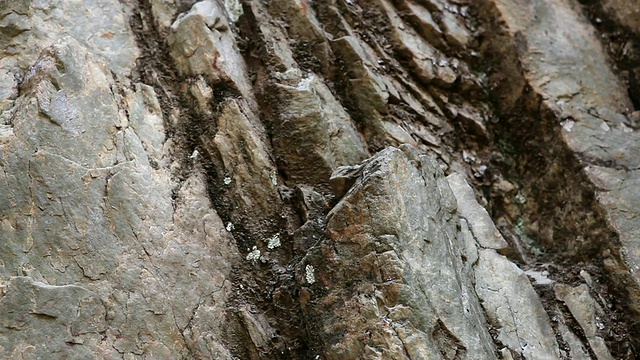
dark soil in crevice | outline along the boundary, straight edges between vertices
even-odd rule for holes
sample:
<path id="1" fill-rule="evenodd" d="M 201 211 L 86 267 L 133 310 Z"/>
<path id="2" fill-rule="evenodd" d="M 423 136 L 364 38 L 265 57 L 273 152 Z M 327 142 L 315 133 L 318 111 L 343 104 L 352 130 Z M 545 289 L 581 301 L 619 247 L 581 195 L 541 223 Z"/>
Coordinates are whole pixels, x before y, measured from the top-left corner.
<path id="1" fill-rule="evenodd" d="M 589 293 L 599 307 L 604 310 L 605 316 L 596 315 L 595 321 L 598 328 L 597 336 L 605 340 L 614 359 L 635 360 L 635 350 L 630 341 L 631 334 L 627 322 L 627 310 L 620 307 L 620 299 L 616 298 L 616 290 L 607 282 L 602 282 L 602 279 L 607 279 L 608 275 L 603 268 L 592 263 L 590 264 L 579 263 L 562 265 L 554 264 L 537 264 L 538 269 L 544 269 L 548 274 L 548 278 L 573 287 L 577 287 L 586 283 L 589 289 Z M 557 299 L 552 285 L 533 285 L 538 294 L 551 320 L 561 350 L 569 351 L 568 345 L 560 335 L 559 322 L 563 323 L 581 340 L 585 350 L 589 352 L 592 358 L 597 358 L 592 348 L 590 347 L 583 329 L 564 303 Z M 585 277 L 592 279 L 592 282 L 588 282 Z"/>
<path id="2" fill-rule="evenodd" d="M 141 53 L 137 61 L 137 66 L 132 75 L 132 81 L 146 84 L 153 87 L 163 113 L 166 141 L 172 139 L 174 152 L 171 156 L 181 164 L 172 174 L 177 184 L 173 190 L 173 198 L 175 199 L 182 183 L 188 176 L 194 160 L 189 158 L 197 147 L 197 141 L 193 135 L 198 133 L 193 127 L 193 119 L 198 117 L 194 110 L 190 100 L 181 93 L 180 88 L 185 79 L 176 72 L 173 61 L 169 55 L 168 46 L 159 34 L 151 13 L 151 6 L 147 0 L 140 0 L 134 8 L 130 21 L 130 25 Z"/>
<path id="3" fill-rule="evenodd" d="M 506 255 L 525 269 L 547 269 L 551 279 L 574 286 L 584 283 L 579 270 L 586 270 L 598 284 L 591 296 L 606 300 L 603 337 L 615 358 L 625 359 L 640 346 L 640 339 L 632 339 L 640 328 L 625 305 L 628 294 L 624 279 L 607 271 L 606 259 L 619 259 L 616 233 L 608 227 L 589 181 L 582 172 L 579 159 L 559 139 L 559 120 L 526 85 L 512 39 L 500 31 L 502 23 L 485 8 L 474 7 L 469 10 L 470 18 L 479 13 L 477 26 L 486 30 L 475 40 L 479 58 L 471 48 L 469 53 L 459 54 L 443 42 L 441 51 L 468 61 L 480 73 L 486 72 L 489 76 L 487 84 L 468 87 L 460 80 L 450 88 L 442 89 L 432 84 L 421 84 L 428 93 L 446 93 L 453 102 L 456 97 L 481 104 L 491 104 L 487 136 L 476 134 L 457 119 L 448 119 L 455 131 L 442 137 L 441 150 L 460 163 L 465 163 L 463 151 L 473 152 L 478 159 L 465 165 L 473 186 L 483 194 L 493 219 L 511 245 L 522 249 Z M 230 301 L 228 339 L 235 355 L 242 358 L 285 359 L 311 359 L 317 354 L 317 339 L 310 339 L 306 328 L 317 324 L 306 324 L 300 305 L 300 287 L 295 278 L 296 267 L 303 255 L 295 249 L 294 231 L 304 219 L 294 189 L 281 187 L 286 215 L 265 227 L 282 229 L 283 252 L 256 262 L 242 261 L 236 268 L 232 277 L 234 295 Z M 239 95 L 233 86 L 216 84 L 212 115 L 198 112 L 198 105 L 187 93 L 189 84 L 195 80 L 177 75 L 166 44 L 155 27 L 148 0 L 141 0 L 131 19 L 131 24 L 142 52 L 133 80 L 153 86 L 160 101 L 165 119 L 179 118 L 177 122 L 166 124 L 167 136 L 177 144 L 175 158 L 183 164 L 174 176 L 179 180 L 185 180 L 194 162 L 189 156 L 201 148 L 201 164 L 207 173 L 211 201 L 225 223 L 232 222 L 231 213 L 234 204 L 221 195 L 225 191 L 219 169 L 221 160 L 202 151 L 202 134 L 214 137 L 216 130 L 215 118 L 218 105 Z M 388 37 L 387 19 L 379 13 L 352 7 L 341 1 L 341 11 L 358 35 L 378 52 L 390 75 L 420 84 L 408 65 L 409 59 L 397 58 Z M 261 113 L 260 117 L 266 129 L 271 148 L 272 127 L 269 120 L 274 117 L 273 96 L 269 91 L 269 77 L 273 70 L 264 61 L 264 50 L 256 22 L 245 4 L 245 14 L 238 23 L 239 39 L 251 39 L 242 45 Z M 640 93 L 640 70 L 634 67 L 638 58 L 627 44 L 635 41 L 605 20 L 603 32 L 612 39 L 611 54 L 623 54 L 617 65 L 629 83 L 629 92 L 637 100 Z M 345 65 L 337 61 L 324 71 L 329 86 L 357 123 L 364 124 L 346 89 Z M 256 348 L 239 309 L 265 315 L 272 333 L 266 348 Z M 256 244 L 264 247 L 264 239 L 257 236 L 241 221 L 234 221 L 234 236 L 243 259 Z M 536 288 L 551 318 L 555 308 L 560 306 L 570 328 L 584 340 L 584 335 L 579 326 L 550 290 Z M 395 99 L 391 99 L 389 119 L 396 118 L 410 122 L 417 121 L 418 116 Z M 303 69 L 320 70 L 318 64 L 310 60 L 311 51 L 300 42 L 293 52 Z M 341 35 L 340 26 L 322 4 L 314 2 L 320 20 L 335 35 Z M 585 7 L 592 18 L 601 17 L 599 5 L 591 3 Z M 277 161 L 279 179 L 286 180 L 286 164 Z M 487 164 L 489 171 L 474 177 L 478 164 Z M 507 191 L 495 184 L 504 179 L 514 186 Z M 369 144 L 372 150 L 380 150 L 385 144 Z M 447 106 L 434 95 L 435 100 L 444 110 Z"/>
<path id="4" fill-rule="evenodd" d="M 463 64 L 458 59 L 465 59 L 466 55 L 448 52 L 453 55 L 452 61 L 460 64 L 460 78 L 453 84 L 441 88 L 435 83 L 425 84 L 411 67 L 412 56 L 399 48 L 393 38 L 387 15 L 377 4 L 338 1 L 334 2 L 317 2 L 313 4 L 318 19 L 328 33 L 335 39 L 347 34 L 344 23 L 340 21 L 340 17 L 352 28 L 354 36 L 369 46 L 377 58 L 377 64 L 368 64 L 371 70 L 396 81 L 409 94 L 418 100 L 424 95 L 432 97 L 434 103 L 446 112 L 447 106 L 439 99 L 438 94 L 445 94 L 453 101 L 464 98 L 475 102 L 483 92 L 471 74 L 467 74 Z M 456 121 L 450 121 L 445 129 L 439 128 L 431 123 L 402 99 L 389 94 L 387 110 L 383 115 L 384 120 L 398 124 L 411 134 L 411 129 L 405 125 L 417 125 L 426 128 L 430 134 L 439 138 L 440 143 L 435 145 L 414 134 L 413 138 L 423 151 L 432 153 L 444 163 L 450 165 L 441 155 L 446 152 L 447 156 L 458 160 L 462 152 L 460 146 L 462 142 L 469 142 L 474 135 L 467 131 L 457 136 L 453 135 L 449 125 L 456 127 Z M 346 64 L 337 55 L 329 76 L 333 85 L 332 90 L 344 105 L 360 131 L 367 139 L 369 150 L 374 153 L 391 144 L 378 138 L 374 135 L 370 136 L 371 130 L 367 128 L 367 115 L 362 112 L 356 100 L 358 89 L 353 87 L 349 82 L 361 75 L 354 74 L 353 71 L 361 71 L 350 64 Z M 429 115 L 445 121 L 444 116 L 433 114 Z M 402 9 L 395 7 L 395 11 L 402 17 Z M 423 104 L 427 112 L 434 110 Z M 446 47 L 446 39 L 441 43 Z M 423 93 L 419 93 L 417 89 L 421 89 Z"/>
<path id="5" fill-rule="evenodd" d="M 580 0 L 585 14 L 601 36 L 600 38 L 612 61 L 612 68 L 627 87 L 628 94 L 634 105 L 634 109 L 630 109 L 628 116 L 634 110 L 640 110 L 640 36 L 629 29 L 624 28 L 608 15 L 600 1 L 584 0 Z M 634 115 L 630 120 L 629 125 L 637 129 L 640 125 L 640 116 Z"/>
<path id="6" fill-rule="evenodd" d="M 510 230 L 502 233 L 512 243 L 527 244 L 527 261 L 523 268 L 549 268 L 549 277 L 559 282 L 575 286 L 585 282 L 579 275 L 580 270 L 587 270 L 598 284 L 602 284 L 594 297 L 600 296 L 610 301 L 605 310 L 606 318 L 602 320 L 608 332 L 602 335 L 615 359 L 626 359 L 639 345 L 632 335 L 637 328 L 633 323 L 634 314 L 627 308 L 628 291 L 625 278 L 607 270 L 608 259 L 621 263 L 619 251 L 620 247 L 616 232 L 608 226 L 603 210 L 597 200 L 594 187 L 582 170 L 583 159 L 570 150 L 560 137 L 560 118 L 545 106 L 540 96 L 532 91 L 526 83 L 516 50 L 518 39 L 512 39 L 503 31 L 497 11 L 486 5 L 477 7 L 484 30 L 478 37 L 478 51 L 484 57 L 474 66 L 487 72 L 490 101 L 495 109 L 496 121 L 489 126 L 494 142 L 487 145 L 491 150 L 490 163 L 500 176 L 516 186 L 517 195 L 506 194 L 494 186 L 488 193 L 488 209 L 498 226 Z M 560 304 L 553 294 L 538 291 L 548 312 Z M 583 333 L 577 323 L 567 323 L 575 334 Z"/>
<path id="7" fill-rule="evenodd" d="M 231 299 L 232 306 L 238 309 L 248 308 L 257 315 L 263 314 L 271 332 L 269 342 L 264 348 L 257 348 L 248 336 L 247 329 L 236 330 L 237 336 L 244 336 L 245 342 L 237 346 L 235 355 L 241 358 L 251 358 L 274 359 L 310 359 L 319 354 L 319 350 L 312 348 L 299 300 L 300 287 L 295 279 L 296 267 L 304 254 L 297 251 L 294 232 L 300 225 L 304 217 L 301 213 L 299 204 L 302 200 L 296 194 L 296 190 L 280 184 L 278 190 L 283 203 L 279 219 L 274 219 L 274 223 L 263 226 L 265 236 L 256 236 L 254 231 L 249 231 L 243 221 L 235 221 L 233 233 L 243 257 L 255 246 L 262 251 L 262 258 L 256 261 L 243 260 L 234 271 L 233 279 L 235 296 Z M 253 90 L 258 104 L 258 116 L 266 132 L 267 147 L 271 150 L 269 156 L 274 156 L 272 139 L 273 133 L 272 121 L 276 110 L 273 107 L 276 100 L 271 88 L 272 74 L 275 70 L 268 62 L 268 57 L 257 22 L 247 4 L 244 4 L 244 14 L 235 25 L 238 32 L 237 39 L 250 39 L 242 43 L 242 51 L 253 86 Z M 216 208 L 223 218 L 236 205 L 215 195 L 216 189 L 223 192 L 222 179 L 216 179 L 218 175 L 210 174 L 212 198 L 216 197 Z M 278 229 L 282 244 L 280 248 L 270 250 L 266 248 L 266 238 L 274 233 L 269 229 Z M 288 184 L 286 165 L 276 158 L 276 169 L 278 176 L 278 183 Z M 237 311 L 234 316 L 240 319 Z M 248 216 L 246 221 L 252 220 Z"/>
<path id="8" fill-rule="evenodd" d="M 141 0 L 131 19 L 131 25 L 142 53 L 132 80 L 153 86 L 160 102 L 165 119 L 176 119 L 175 123 L 166 123 L 167 139 L 171 139 L 176 153 L 171 155 L 181 164 L 173 174 L 178 184 L 174 190 L 175 197 L 183 182 L 194 168 L 201 168 L 206 172 L 211 202 L 225 224 L 232 222 L 228 211 L 235 206 L 223 197 L 223 181 L 217 170 L 221 161 L 205 151 L 201 141 L 203 136 L 213 137 L 216 132 L 215 118 L 220 105 L 225 101 L 240 97 L 238 90 L 229 84 L 217 84 L 211 87 L 214 91 L 213 114 L 206 114 L 200 111 L 197 101 L 188 94 L 189 85 L 196 80 L 178 75 L 166 43 L 155 26 L 148 1 Z M 241 315 L 242 309 L 254 309 L 256 313 L 264 313 L 271 319 L 300 319 L 294 315 L 297 310 L 287 306 L 287 314 L 275 314 L 273 292 L 277 289 L 291 298 L 295 293 L 292 271 L 287 271 L 271 259 L 265 262 L 242 262 L 232 271 L 233 295 L 229 301 L 230 309 L 224 314 L 228 317 L 227 329 L 224 340 L 237 358 L 250 358 L 249 354 L 266 359 L 283 359 L 308 358 L 306 354 L 296 357 L 295 352 L 299 352 L 301 345 L 287 337 L 280 336 L 280 328 L 298 330 L 298 325 L 271 323 L 276 335 L 270 340 L 269 349 L 256 349 Z M 254 238 L 242 222 L 234 221 L 234 236 L 239 250 L 243 257 L 248 253 L 247 249 L 262 240 Z M 198 358 L 189 347 L 190 341 L 184 340 L 191 358 Z M 191 6 L 183 5 L 179 10 L 188 10 Z M 286 234 L 282 234 L 283 242 L 287 241 Z M 192 156 L 197 149 L 200 155 Z M 197 161 L 199 167 L 193 167 Z M 289 303 L 296 303 L 289 298 Z"/>

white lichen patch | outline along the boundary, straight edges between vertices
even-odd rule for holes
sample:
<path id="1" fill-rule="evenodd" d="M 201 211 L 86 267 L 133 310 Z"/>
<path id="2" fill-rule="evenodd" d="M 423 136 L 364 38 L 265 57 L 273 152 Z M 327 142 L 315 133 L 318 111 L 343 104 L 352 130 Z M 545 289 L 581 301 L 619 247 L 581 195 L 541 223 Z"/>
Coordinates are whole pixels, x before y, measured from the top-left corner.
<path id="1" fill-rule="evenodd" d="M 260 249 L 259 251 L 256 246 L 253 246 L 252 251 L 246 256 L 246 260 L 249 261 L 254 261 L 254 262 L 260 259 L 261 255 Z"/>
<path id="2" fill-rule="evenodd" d="M 520 204 L 525 204 L 527 201 L 526 197 L 520 191 L 515 197 L 516 202 Z"/>
<path id="3" fill-rule="evenodd" d="M 188 157 L 193 160 L 194 160 L 198 157 L 199 153 L 197 149 L 195 150 L 194 150 L 192 154 Z"/>
<path id="4" fill-rule="evenodd" d="M 278 180 L 276 170 L 272 170 L 269 175 L 271 182 L 273 186 L 277 186 L 278 184 Z"/>
<path id="5" fill-rule="evenodd" d="M 312 284 L 314 284 L 316 281 L 315 274 L 315 270 L 313 266 L 311 265 L 306 265 L 305 270 L 305 276 L 307 283 Z"/>
<path id="6" fill-rule="evenodd" d="M 271 237 L 267 240 L 267 248 L 269 249 L 273 249 L 281 246 L 280 234 L 278 233 L 277 233 Z"/>
<path id="7" fill-rule="evenodd" d="M 229 222 L 228 222 L 226 226 L 226 230 L 229 232 L 233 231 L 235 228 L 233 223 Z"/>
<path id="8" fill-rule="evenodd" d="M 230 18 L 232 22 L 236 22 L 243 14 L 243 10 L 242 5 L 240 0 L 225 0 L 225 7 Z"/>
<path id="9" fill-rule="evenodd" d="M 308 90 L 311 88 L 311 84 L 314 79 L 314 76 L 312 75 L 307 76 L 309 77 L 302 78 L 296 87 L 296 90 Z"/>
<path id="10" fill-rule="evenodd" d="M 562 122 L 561 125 L 564 130 L 568 132 L 571 132 L 573 127 L 575 124 L 576 123 L 572 120 L 566 120 Z"/>
<path id="11" fill-rule="evenodd" d="M 229 185 L 232 181 L 231 177 L 226 177 L 223 179 L 223 183 L 226 185 Z"/>

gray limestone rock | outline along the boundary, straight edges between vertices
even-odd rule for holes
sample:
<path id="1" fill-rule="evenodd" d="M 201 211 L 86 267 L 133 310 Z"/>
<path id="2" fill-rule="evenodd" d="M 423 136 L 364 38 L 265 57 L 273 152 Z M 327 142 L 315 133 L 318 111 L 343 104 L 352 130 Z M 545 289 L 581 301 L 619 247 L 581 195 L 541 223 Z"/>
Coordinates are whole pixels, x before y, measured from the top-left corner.
<path id="1" fill-rule="evenodd" d="M 0 1 L 0 57 L 2 61 L 2 69 L 0 75 L 0 110 L 6 109 L 17 94 L 17 88 L 23 77 L 28 76 L 27 71 L 39 56 L 41 51 L 65 36 L 74 38 L 86 47 L 102 61 L 106 62 L 116 74 L 125 76 L 130 75 L 139 54 L 132 31 L 129 27 L 125 8 L 117 0 L 99 0 L 82 2 L 82 6 L 78 6 L 78 2 L 61 0 L 43 1 L 20 1 Z M 110 21 L 103 21 L 106 17 Z"/>
<path id="2" fill-rule="evenodd" d="M 35 281 L 31 277 L 18 276 L 9 278 L 7 282 L 2 284 L 2 296 L 0 298 L 0 324 L 4 330 L 4 336 L 0 336 L 0 355 L 7 359 L 48 357 L 76 359 L 90 358 L 96 355 L 92 348 L 97 344 L 96 336 L 106 330 L 106 308 L 98 295 L 84 287 L 73 285 L 54 286 Z"/>
<path id="3" fill-rule="evenodd" d="M 377 2 L 387 15 L 392 26 L 392 31 L 395 43 L 397 42 L 399 52 L 404 53 L 411 57 L 411 64 L 413 72 L 425 83 L 437 82 L 440 85 L 448 86 L 454 83 L 457 78 L 457 74 L 452 68 L 449 59 L 443 54 L 422 38 L 415 33 L 415 30 L 404 23 L 398 14 L 393 8 L 391 3 L 387 0 L 377 0 Z"/>
<path id="4" fill-rule="evenodd" d="M 214 158 L 219 185 L 222 189 L 221 193 L 229 204 L 229 212 L 231 221 L 242 223 L 249 229 L 256 231 L 261 227 L 262 223 L 269 222 L 276 218 L 280 208 L 281 200 L 277 190 L 277 175 L 275 166 L 264 138 L 264 133 L 258 121 L 254 116 L 246 102 L 241 100 L 230 100 L 220 105 L 217 116 L 217 127 L 214 134 L 205 131 L 200 135 L 204 150 Z"/>
<path id="5" fill-rule="evenodd" d="M 591 348 L 594 352 L 598 360 L 609 360 L 613 358 L 606 346 L 602 337 L 598 335 L 599 330 L 604 328 L 601 319 L 604 313 L 602 309 L 590 295 L 588 287 L 585 283 L 575 288 L 562 284 L 557 284 L 554 288 L 556 296 L 559 300 L 564 302 L 573 316 L 580 325 Z"/>
<path id="6" fill-rule="evenodd" d="M 572 359 L 580 360 L 585 359 L 591 359 L 587 351 L 583 345 L 580 339 L 567 327 L 564 321 L 560 321 L 558 325 L 559 332 L 562 337 L 569 347 L 569 353 Z"/>
<path id="7" fill-rule="evenodd" d="M 498 331 L 497 340 L 509 348 L 510 352 L 526 359 L 560 359 L 559 349 L 549 319 L 541 302 L 524 272 L 503 256 L 498 254 L 493 249 L 482 249 L 478 251 L 479 257 L 478 264 L 475 268 L 476 284 L 476 291 L 484 309 L 488 320 Z"/>
<path id="8" fill-rule="evenodd" d="M 507 348 L 511 355 L 528 359 L 561 359 L 550 321 L 538 296 L 524 272 L 505 257 L 495 251 L 507 247 L 506 242 L 496 228 L 485 209 L 476 201 L 474 192 L 462 175 L 455 173 L 446 177 L 457 200 L 458 214 L 461 220 L 463 237 L 465 242 L 468 261 L 475 280 L 475 291 L 489 323 L 497 330 L 496 340 Z"/>
<path id="9" fill-rule="evenodd" d="M 307 1 L 293 0 L 273 0 L 266 3 L 270 14 L 277 20 L 283 21 L 287 24 L 286 29 L 290 38 L 295 39 L 292 43 L 292 47 L 305 49 L 299 53 L 305 53 L 306 60 L 298 55 L 298 61 L 308 62 L 318 68 L 325 69 L 329 67 L 330 55 L 330 49 L 328 42 L 321 25 L 316 18 L 314 12 L 313 5 Z"/>
<path id="10" fill-rule="evenodd" d="M 294 59 L 293 52 L 289 44 L 289 41 L 286 35 L 286 31 L 277 26 L 273 26 L 274 21 L 267 10 L 265 5 L 261 2 L 250 2 L 249 4 L 252 16 L 256 19 L 257 35 L 260 36 L 264 49 L 263 60 L 266 65 L 275 69 L 279 72 L 284 72 L 291 69 L 297 69 L 298 65 Z"/>
<path id="11" fill-rule="evenodd" d="M 474 191 L 468 184 L 462 175 L 457 173 L 446 177 L 457 199 L 459 216 L 465 219 L 478 244 L 484 248 L 499 250 L 507 247 L 507 243 L 495 226 L 488 213 L 476 200 Z"/>
<path id="12" fill-rule="evenodd" d="M 385 117 L 388 113 L 388 102 L 390 94 L 395 90 L 389 81 L 378 75 L 372 70 L 375 56 L 371 54 L 373 51 L 357 40 L 353 35 L 342 37 L 331 42 L 332 48 L 347 70 L 348 79 L 346 85 L 350 101 L 359 112 L 358 117 L 364 126 L 364 137 L 373 144 L 382 144 L 387 143 L 392 144 L 415 143 L 410 134 L 395 122 L 390 121 Z"/>
<path id="13" fill-rule="evenodd" d="M 598 35 L 572 0 L 555 1 L 539 0 L 529 2 L 500 0 L 489 1 L 506 24 L 505 30 L 516 43 L 514 51 L 522 65 L 522 79 L 532 91 L 540 97 L 540 104 L 556 125 L 558 140 L 568 148 L 580 177 L 576 176 L 576 170 L 564 176 L 571 181 L 580 179 L 581 183 L 570 186 L 587 186 L 591 194 L 595 194 L 596 201 L 579 216 L 579 211 L 558 214 L 544 219 L 544 229 L 563 228 L 571 236 L 563 242 L 568 251 L 578 251 L 583 246 L 604 247 L 610 250 L 603 252 L 605 267 L 614 283 L 620 290 L 628 293 L 629 307 L 636 315 L 640 314 L 640 246 L 636 240 L 640 227 L 635 210 L 640 202 L 640 195 L 631 184 L 637 183 L 640 160 L 640 135 L 628 127 L 625 115 L 634 107 L 625 87 L 610 65 L 610 59 Z M 538 183 L 536 191 L 543 192 L 548 185 L 552 190 L 558 180 L 551 178 L 557 171 L 548 171 Z M 505 97 L 504 109 L 508 109 L 512 100 L 525 96 L 516 88 L 520 82 L 511 80 L 511 95 Z M 540 235 L 548 241 L 555 242 L 552 230 Z M 602 220 L 594 221 L 592 214 L 602 212 Z M 570 238 L 589 239 L 574 244 Z M 614 1 L 607 1 L 606 7 L 616 6 Z M 547 142 L 548 146 L 557 146 L 557 143 Z M 561 194 L 548 194 L 557 197 Z M 613 238 L 619 238 L 619 244 Z"/>
<path id="14" fill-rule="evenodd" d="M 172 25 L 167 41 L 172 56 L 176 63 L 176 67 L 181 74 L 190 76 L 199 75 L 205 75 L 214 85 L 223 82 L 231 82 L 238 91 L 247 98 L 252 98 L 245 62 L 238 50 L 234 36 L 229 27 L 226 9 L 216 1 L 201 1 L 193 5 L 189 12 L 180 14 Z"/>

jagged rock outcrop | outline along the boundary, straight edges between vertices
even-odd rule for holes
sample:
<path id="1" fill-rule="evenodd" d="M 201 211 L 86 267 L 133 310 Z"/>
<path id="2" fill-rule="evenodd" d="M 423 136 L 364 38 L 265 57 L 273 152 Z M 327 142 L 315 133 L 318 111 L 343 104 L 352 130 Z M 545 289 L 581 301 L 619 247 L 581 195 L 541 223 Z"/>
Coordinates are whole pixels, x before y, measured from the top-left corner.
<path id="1" fill-rule="evenodd" d="M 640 280 L 638 161 L 638 46 L 635 2 L 608 0 L 597 4 L 572 0 L 328 0 L 233 0 L 45 1 L 0 1 L 0 359 L 634 359 L 639 348 Z"/>
<path id="2" fill-rule="evenodd" d="M 403 359 L 445 357 L 452 358 L 495 358 L 495 348 L 488 331 L 486 321 L 473 287 L 470 266 L 463 260 L 466 253 L 458 232 L 455 199 L 441 171 L 432 159 L 419 155 L 414 148 L 404 147 L 404 152 L 393 147 L 384 150 L 363 164 L 351 189 L 327 215 L 327 239 L 309 251 L 300 266 L 302 280 L 308 287 L 301 289 L 302 308 L 312 329 L 317 329 L 327 359 L 361 358 L 366 359 L 386 358 Z"/>

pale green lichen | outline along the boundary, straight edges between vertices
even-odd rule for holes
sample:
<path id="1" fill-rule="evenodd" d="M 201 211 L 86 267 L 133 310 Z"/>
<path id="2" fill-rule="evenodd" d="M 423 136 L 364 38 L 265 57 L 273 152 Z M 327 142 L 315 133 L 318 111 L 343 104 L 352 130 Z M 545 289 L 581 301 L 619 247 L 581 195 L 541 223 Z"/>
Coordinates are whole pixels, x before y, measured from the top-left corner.
<path id="1" fill-rule="evenodd" d="M 261 255 L 260 249 L 259 251 L 256 246 L 253 246 L 252 251 L 246 256 L 246 260 L 248 261 L 252 261 L 254 262 L 260 259 Z"/>
<path id="2" fill-rule="evenodd" d="M 268 249 L 273 249 L 278 247 L 281 246 L 280 235 L 281 234 L 277 233 L 267 240 L 267 245 Z"/>
<path id="3" fill-rule="evenodd" d="M 223 181 L 225 185 L 229 185 L 232 181 L 233 180 L 229 177 L 225 177 Z"/>
<path id="4" fill-rule="evenodd" d="M 235 227 L 234 227 L 233 223 L 229 222 L 228 222 L 226 226 L 226 230 L 229 232 L 233 231 Z"/>
<path id="5" fill-rule="evenodd" d="M 316 282 L 315 275 L 315 270 L 313 266 L 311 265 L 306 265 L 305 270 L 305 276 L 307 283 L 311 284 L 310 285 L 315 283 Z"/>
<path id="6" fill-rule="evenodd" d="M 240 0 L 225 0 L 225 7 L 229 15 L 230 19 L 232 22 L 236 22 L 243 14 L 243 10 L 242 5 Z"/>

